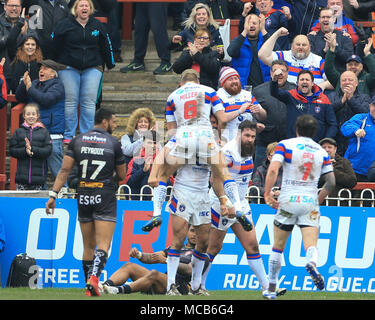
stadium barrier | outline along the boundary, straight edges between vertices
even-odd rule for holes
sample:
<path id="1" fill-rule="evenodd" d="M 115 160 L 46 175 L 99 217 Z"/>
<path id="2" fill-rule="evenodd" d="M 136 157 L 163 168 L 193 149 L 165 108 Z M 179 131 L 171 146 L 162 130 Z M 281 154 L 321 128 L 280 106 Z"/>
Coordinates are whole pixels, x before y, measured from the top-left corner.
<path id="1" fill-rule="evenodd" d="M 35 272 L 34 279 L 39 278 L 39 287 L 84 287 L 81 257 L 83 252 L 80 228 L 77 219 L 77 199 L 58 198 L 54 215 L 45 215 L 45 205 L 47 198 L 47 191 L 22 192 L 0 191 L 0 217 L 4 223 L 6 238 L 6 247 L 4 252 L 0 254 L 1 276 L 3 286 L 6 281 L 11 262 L 15 255 L 24 252 L 36 259 L 39 267 L 39 275 Z M 321 206 L 318 268 L 325 278 L 327 291 L 337 291 L 365 293 L 375 293 L 374 257 L 375 243 L 375 209 L 371 207 L 349 207 Z M 152 201 L 117 200 L 117 208 L 118 218 L 106 268 L 101 277 L 102 282 L 127 261 L 139 263 L 136 259 L 130 258 L 128 254 L 131 247 L 135 247 L 144 252 L 152 252 L 162 250 L 171 244 L 172 234 L 171 221 L 167 212 L 163 211 L 163 224 L 149 233 L 142 232 L 141 227 L 152 215 Z M 249 269 L 245 252 L 230 229 L 224 240 L 223 248 L 214 261 L 207 282 L 207 289 L 212 290 L 259 290 L 259 284 L 255 276 Z M 298 227 L 294 229 L 283 254 L 280 286 L 295 291 L 316 291 L 311 279 L 304 269 L 306 263 L 301 234 Z M 273 229 L 273 217 L 276 211 L 265 204 L 251 204 L 252 215 L 260 250 L 267 271 L 268 259 L 272 249 Z M 166 265 L 143 265 L 147 268 L 166 272 Z M 126 186 L 122 186 L 118 197 L 124 197 L 126 191 L 131 189 Z"/>

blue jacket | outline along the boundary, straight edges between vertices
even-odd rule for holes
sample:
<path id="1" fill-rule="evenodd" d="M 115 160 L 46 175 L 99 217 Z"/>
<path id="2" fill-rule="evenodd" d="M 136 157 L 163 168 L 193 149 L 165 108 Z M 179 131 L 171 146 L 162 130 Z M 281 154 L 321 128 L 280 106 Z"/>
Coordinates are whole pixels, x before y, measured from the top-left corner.
<path id="1" fill-rule="evenodd" d="M 329 98 L 325 95 L 317 85 L 313 86 L 313 96 L 305 96 L 300 93 L 298 89 L 287 90 L 279 90 L 277 82 L 271 81 L 271 95 L 277 98 L 281 101 L 284 102 L 287 108 L 287 138 L 291 138 L 296 137 L 296 128 L 295 126 L 298 116 L 305 114 L 309 114 L 315 117 L 319 124 L 317 132 L 313 140 L 317 142 L 325 137 L 334 138 L 337 133 L 338 129 L 336 118 L 334 110 L 330 104 Z"/>
<path id="2" fill-rule="evenodd" d="M 251 45 L 247 37 L 243 37 L 241 34 L 234 39 L 233 39 L 227 49 L 228 54 L 232 57 L 232 66 L 239 73 L 242 87 L 248 84 L 247 83 L 250 72 L 251 64 L 253 57 L 251 49 Z M 263 82 L 266 82 L 270 80 L 270 68 L 261 61 L 259 59 L 263 77 Z M 269 38 L 268 34 L 264 37 L 260 32 L 259 34 L 258 43 L 257 47 L 258 51 L 265 41 Z"/>
<path id="3" fill-rule="evenodd" d="M 370 113 L 363 113 L 355 115 L 347 121 L 341 126 L 341 131 L 343 135 L 349 138 L 349 144 L 345 154 L 345 158 L 347 158 L 351 163 L 354 171 L 359 174 L 367 176 L 368 175 L 368 171 L 373 161 L 375 161 L 374 143 L 375 139 L 375 121 Z M 363 121 L 366 121 L 364 128 L 366 135 L 362 138 L 360 138 L 360 146 L 357 153 L 357 138 L 355 135 L 356 131 L 361 128 Z"/>
<path id="4" fill-rule="evenodd" d="M 29 90 L 27 92 L 23 80 L 17 88 L 16 93 L 17 101 L 26 103 L 30 103 L 34 102 L 38 104 L 40 109 L 40 120 L 44 125 L 50 134 L 63 134 L 65 130 L 65 92 L 63 84 L 59 78 L 55 78 L 42 82 L 38 79 L 34 80 Z"/>

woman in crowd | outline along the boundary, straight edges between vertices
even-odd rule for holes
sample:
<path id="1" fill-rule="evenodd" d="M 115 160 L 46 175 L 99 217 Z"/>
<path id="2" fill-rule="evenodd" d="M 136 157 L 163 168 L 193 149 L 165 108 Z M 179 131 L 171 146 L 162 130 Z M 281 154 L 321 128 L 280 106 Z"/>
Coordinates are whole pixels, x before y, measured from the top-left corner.
<path id="1" fill-rule="evenodd" d="M 206 4 L 198 3 L 193 8 L 189 17 L 181 24 L 185 27 L 179 34 L 175 35 L 172 39 L 171 49 L 179 48 L 183 48 L 187 46 L 189 42 L 194 42 L 194 36 L 196 32 L 199 28 L 204 28 L 208 30 L 211 36 L 210 46 L 214 47 L 215 46 L 219 53 L 223 55 L 224 51 L 223 42 L 219 30 L 219 24 L 215 20 L 211 14 L 210 8 Z"/>
<path id="2" fill-rule="evenodd" d="M 17 163 L 17 170 L 15 180 L 17 186 L 17 190 L 43 190 L 45 185 L 48 171 L 47 160 L 52 151 L 52 145 L 50 136 L 48 131 L 39 120 L 40 115 L 38 106 L 35 104 L 29 104 L 24 107 L 23 113 L 24 123 L 17 129 L 16 129 L 10 140 L 10 155 L 18 160 Z"/>
<path id="3" fill-rule="evenodd" d="M 194 69 L 200 74 L 200 83 L 217 90 L 218 86 L 219 73 L 221 68 L 221 63 L 220 58 L 221 56 L 218 51 L 212 49 L 210 45 L 211 39 L 211 35 L 207 28 L 200 28 L 195 32 L 193 43 L 188 43 L 188 48 L 184 50 L 178 59 L 173 63 L 172 68 L 175 73 L 180 74 L 187 69 Z"/>
<path id="4" fill-rule="evenodd" d="M 91 0 L 77 0 L 74 4 L 71 11 L 72 15 L 60 21 L 57 25 L 52 36 L 55 50 L 55 60 L 67 67 L 63 70 L 59 71 L 59 76 L 64 84 L 65 92 L 65 111 L 66 127 L 64 135 L 64 143 L 69 143 L 75 135 L 78 122 L 78 104 L 80 108 L 79 126 L 80 132 L 88 132 L 93 126 L 97 99 L 105 64 L 109 70 L 115 66 L 111 45 L 108 34 L 103 24 L 93 17 L 94 7 Z"/>

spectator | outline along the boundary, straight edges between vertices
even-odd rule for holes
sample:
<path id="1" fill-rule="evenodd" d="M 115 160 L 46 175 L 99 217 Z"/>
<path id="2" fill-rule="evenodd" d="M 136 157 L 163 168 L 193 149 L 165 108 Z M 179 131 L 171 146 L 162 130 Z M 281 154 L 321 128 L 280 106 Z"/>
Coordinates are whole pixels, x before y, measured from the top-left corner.
<path id="1" fill-rule="evenodd" d="M 355 74 L 351 71 L 344 71 L 340 77 L 340 90 L 330 95 L 331 104 L 335 112 L 338 128 L 340 128 L 342 124 L 358 113 L 367 113 L 369 109 L 368 106 L 371 101 L 370 95 L 359 93 L 358 88 L 358 80 Z M 335 138 L 337 145 L 337 153 L 344 157 L 344 155 L 348 145 L 348 139 L 342 135 L 341 131 L 339 130 Z"/>
<path id="2" fill-rule="evenodd" d="M 66 0 L 56 0 L 52 1 L 48 0 L 23 0 L 23 4 L 30 18 L 29 28 L 36 32 L 43 55 L 43 59 L 51 59 L 53 56 L 53 39 L 50 37 L 57 23 L 69 15 L 69 8 Z M 70 1 L 70 3 L 74 4 L 74 1 Z"/>
<path id="3" fill-rule="evenodd" d="M 369 169 L 375 158 L 374 146 L 375 136 L 375 98 L 373 97 L 371 102 L 369 105 L 369 112 L 367 113 L 356 114 L 341 126 L 341 131 L 344 136 L 349 138 L 349 142 L 348 147 L 345 153 L 345 157 L 351 162 L 353 169 L 356 174 L 358 182 L 367 182 L 368 180 L 367 174 Z"/>
<path id="4" fill-rule="evenodd" d="M 333 24 L 333 10 L 325 8 L 321 10 L 319 19 L 320 27 L 318 31 L 309 34 L 308 37 L 311 47 L 311 52 L 315 53 L 324 59 L 328 50 L 333 36 L 336 40 L 335 59 L 335 66 L 338 71 L 341 72 L 345 70 L 345 64 L 347 60 L 353 53 L 353 45 L 349 37 L 345 36 L 342 30 L 334 29 Z"/>
<path id="5" fill-rule="evenodd" d="M 311 52 L 311 47 L 307 35 L 298 35 L 294 38 L 291 46 L 291 50 L 285 51 L 273 51 L 278 38 L 282 36 L 286 36 L 289 34 L 286 28 L 282 27 L 273 34 L 264 44 L 259 51 L 259 59 L 266 65 L 270 66 L 273 60 L 281 59 L 286 61 L 289 68 L 288 81 L 297 85 L 297 76 L 301 70 L 307 70 L 311 71 L 314 77 L 314 83 L 320 86 L 323 90 L 331 87 L 327 80 L 325 82 L 324 67 L 324 59 L 321 57 Z"/>
<path id="6" fill-rule="evenodd" d="M 48 131 L 39 120 L 39 107 L 35 104 L 29 104 L 24 107 L 23 116 L 25 120 L 23 124 L 17 129 L 15 131 L 10 139 L 9 151 L 11 156 L 17 159 L 17 170 L 15 179 L 17 190 L 43 190 L 45 185 L 47 176 L 47 166 L 46 162 L 52 150 L 51 140 Z"/>
<path id="7" fill-rule="evenodd" d="M 62 164 L 63 154 L 62 142 L 65 129 L 65 118 L 64 111 L 65 95 L 64 86 L 61 80 L 56 76 L 61 66 L 51 60 L 43 60 L 40 64 L 39 78 L 33 81 L 26 70 L 22 81 L 18 87 L 16 93 L 16 97 L 18 101 L 28 103 L 35 103 L 39 105 L 40 111 L 40 120 L 49 132 L 52 142 L 52 152 L 48 159 L 48 166 L 55 180 Z"/>
<path id="8" fill-rule="evenodd" d="M 8 40 L 9 34 L 12 28 L 18 24 L 22 24 L 23 26 L 21 30 L 22 34 L 25 34 L 27 31 L 27 23 L 24 17 L 24 11 L 23 13 L 23 17 L 21 17 L 21 11 L 22 9 L 21 4 L 21 0 L 4 0 L 4 12 L 0 16 L 0 58 L 5 57 L 4 74 L 8 86 L 8 90 L 10 90 L 10 85 L 12 77 L 11 69 L 9 65 L 11 61 L 8 55 Z"/>
<path id="9" fill-rule="evenodd" d="M 265 110 L 259 104 L 255 99 L 250 92 L 243 89 L 241 87 L 240 77 L 238 73 L 235 69 L 227 67 L 223 67 L 220 73 L 220 82 L 221 88 L 216 92 L 221 101 L 225 109 L 225 113 L 232 115 L 232 119 L 227 122 L 222 128 L 221 138 L 225 139 L 227 143 L 236 137 L 238 132 L 238 125 L 245 120 L 253 121 L 254 120 L 265 120 L 267 115 Z"/>
<path id="10" fill-rule="evenodd" d="M 334 29 L 342 31 L 344 35 L 350 38 L 354 47 L 357 43 L 359 38 L 355 30 L 354 26 L 353 21 L 345 16 L 343 9 L 343 5 L 342 0 L 327 0 L 327 8 L 331 9 L 335 18 Z M 318 31 L 322 28 L 320 22 L 315 21 L 311 29 L 313 31 Z"/>
<path id="11" fill-rule="evenodd" d="M 311 31 L 311 28 L 314 22 L 318 19 L 319 15 L 321 9 L 327 6 L 327 0 L 313 0 L 315 1 L 307 0 L 285 0 L 292 5 L 292 10 L 293 14 L 292 17 L 297 27 L 292 34 L 293 39 L 297 35 L 301 34 L 306 35 Z"/>
<path id="12" fill-rule="evenodd" d="M 9 57 L 12 61 L 10 64 L 10 68 L 13 76 L 9 82 L 11 92 L 14 94 L 18 86 L 22 80 L 23 75 L 27 71 L 32 81 L 38 78 L 39 68 L 39 64 L 43 59 L 42 51 L 40 47 L 38 38 L 35 32 L 29 32 L 25 35 L 21 35 L 17 41 L 17 35 L 20 33 L 18 29 L 23 25 L 16 25 L 11 31 L 8 40 L 8 51 Z"/>
<path id="13" fill-rule="evenodd" d="M 239 36 L 232 40 L 227 49 L 228 54 L 232 57 L 232 66 L 240 74 L 241 86 L 250 85 L 254 87 L 269 80 L 270 74 L 269 67 L 258 58 L 258 51 L 269 37 L 266 30 L 265 31 L 264 19 L 260 19 L 256 14 L 249 14 L 245 20 L 244 29 Z"/>
<path id="14" fill-rule="evenodd" d="M 264 16 L 265 20 L 265 28 L 269 35 L 271 35 L 281 27 L 284 27 L 288 29 L 290 33 L 295 30 L 296 26 L 295 21 L 292 19 L 291 12 L 288 6 L 283 6 L 279 9 L 275 9 L 273 0 L 256 0 L 256 15 Z M 280 50 L 290 50 L 290 44 L 289 37 L 281 37 L 277 40 L 277 44 Z M 239 31 L 242 32 L 241 24 L 244 20 L 243 15 L 240 20 Z"/>
<path id="15" fill-rule="evenodd" d="M 81 133 L 87 132 L 93 128 L 96 105 L 98 94 L 104 68 L 104 64 L 110 69 L 114 67 L 114 60 L 108 35 L 105 30 L 104 26 L 92 16 L 94 8 L 91 0 L 77 0 L 74 4 L 72 10 L 72 15 L 60 21 L 57 25 L 53 35 L 56 58 L 57 62 L 67 66 L 65 69 L 58 72 L 59 76 L 64 85 L 65 91 L 65 118 L 66 122 L 63 142 L 67 144 L 75 137 L 78 121 L 78 103 L 80 106 L 80 111 L 79 128 Z"/>
<path id="16" fill-rule="evenodd" d="M 126 134 L 121 137 L 121 144 L 123 153 L 126 159 L 127 165 L 134 156 L 139 156 L 139 153 L 142 147 L 144 133 L 149 130 L 154 130 L 156 123 L 156 119 L 151 109 L 147 108 L 139 108 L 133 111 L 128 120 L 125 132 Z"/>
<path id="17" fill-rule="evenodd" d="M 254 171 L 266 158 L 266 149 L 269 144 L 275 141 L 280 141 L 286 139 L 287 135 L 287 113 L 285 104 L 276 98 L 269 95 L 270 91 L 271 81 L 268 81 L 254 88 L 252 92 L 255 98 L 266 111 L 267 113 L 267 117 L 265 121 L 261 121 L 265 129 L 257 133 L 254 166 Z M 277 78 L 278 88 L 284 90 L 291 90 L 295 88 L 295 85 L 287 81 L 288 75 L 288 66 L 286 62 L 282 60 L 276 60 L 272 62 L 271 69 L 271 77 L 273 77 L 276 69 L 280 69 L 282 72 Z"/>
<path id="18" fill-rule="evenodd" d="M 357 179 L 355 173 L 349 160 L 345 158 L 337 153 L 337 144 L 335 140 L 330 138 L 324 138 L 318 142 L 327 152 L 330 158 L 333 168 L 336 181 L 336 185 L 335 190 L 330 193 L 330 197 L 337 197 L 339 190 L 344 188 L 351 189 L 357 184 Z M 323 186 L 323 182 L 321 178 L 319 182 L 319 187 Z M 330 205 L 334 203 L 331 202 Z"/>
<path id="19" fill-rule="evenodd" d="M 194 6 L 198 3 L 204 4 L 209 7 L 211 12 L 214 19 L 236 19 L 241 14 L 244 4 L 239 0 L 218 0 L 214 1 L 210 0 L 188 0 L 185 4 L 185 13 L 188 17 L 190 15 Z"/>
<path id="20" fill-rule="evenodd" d="M 252 196 L 251 201 L 252 203 L 265 203 L 263 199 L 259 202 L 258 201 L 257 195 L 264 197 L 264 192 L 265 180 L 268 168 L 271 160 L 274 154 L 276 146 L 277 146 L 278 142 L 274 142 L 267 145 L 265 155 L 266 157 L 260 166 L 256 170 L 252 178 L 252 186 L 256 186 L 259 190 L 259 194 L 255 188 L 250 189 L 250 195 Z M 282 179 L 282 169 L 280 168 L 275 184 L 271 191 L 271 196 L 276 198 L 279 196 Z"/>
<path id="21" fill-rule="evenodd" d="M 343 1 L 345 14 L 351 19 L 355 21 L 372 21 L 371 14 L 374 10 L 375 12 L 375 1 L 373 0 L 350 0 L 346 1 Z"/>
<path id="22" fill-rule="evenodd" d="M 284 102 L 287 108 L 287 139 L 296 137 L 296 121 L 299 115 L 310 114 L 318 121 L 318 129 L 315 136 L 313 138 L 314 141 L 319 141 L 324 137 L 328 137 L 333 138 L 336 134 L 338 129 L 335 114 L 328 98 L 313 81 L 314 77 L 310 71 L 306 70 L 300 71 L 297 78 L 297 88 L 287 91 L 278 89 L 277 76 L 282 73 L 280 70 L 276 69 L 273 76 L 271 87 L 271 95 L 279 99 Z"/>
<path id="23" fill-rule="evenodd" d="M 167 19 L 168 3 L 162 2 L 143 3 L 135 2 L 134 43 L 134 57 L 131 63 L 127 66 L 120 69 L 121 72 L 125 73 L 135 71 L 145 71 L 144 59 L 146 54 L 148 43 L 148 38 L 150 27 L 154 36 L 154 40 L 159 58 L 161 59 L 161 64 L 152 72 L 155 74 L 164 74 L 170 71 L 172 67 L 170 60 L 169 42 L 167 30 Z"/>
<path id="24" fill-rule="evenodd" d="M 350 56 L 346 61 L 346 70 L 354 72 L 358 79 L 358 91 L 361 93 L 370 95 L 375 88 L 375 58 L 370 52 L 372 44 L 372 39 L 370 38 L 368 42 L 364 48 L 364 57 L 362 62 L 362 60 L 359 56 L 355 55 Z M 340 81 L 340 72 L 336 68 L 334 63 L 335 59 L 336 51 L 336 40 L 333 38 L 330 44 L 330 48 L 327 53 L 324 68 L 327 79 L 337 91 L 340 87 L 339 79 Z M 364 70 L 364 68 L 363 61 L 369 69 L 369 73 Z"/>
<path id="25" fill-rule="evenodd" d="M 368 171 L 368 181 L 371 182 L 375 182 L 375 161 L 373 161 Z"/>
<path id="26" fill-rule="evenodd" d="M 211 36 L 207 28 L 201 28 L 196 31 L 193 43 L 188 42 L 188 48 L 182 52 L 182 53 L 173 64 L 172 68 L 175 73 L 180 74 L 187 69 L 194 69 L 200 74 L 200 83 L 217 90 L 218 84 L 219 73 L 221 66 L 220 58 L 221 58 L 220 54 L 210 46 Z"/>
<path id="27" fill-rule="evenodd" d="M 0 109 L 1 109 L 7 105 L 7 86 L 4 75 L 3 68 L 5 62 L 5 58 L 2 58 L 0 62 Z"/>
<path id="28" fill-rule="evenodd" d="M 211 47 L 215 47 L 221 55 L 224 51 L 223 42 L 219 30 L 219 25 L 214 19 L 208 6 L 202 3 L 197 3 L 193 8 L 189 17 L 181 24 L 185 27 L 180 33 L 172 37 L 170 49 L 178 48 L 182 50 L 189 42 L 193 43 L 195 34 L 198 28 L 207 28 L 211 35 Z"/>
<path id="29" fill-rule="evenodd" d="M 160 139 L 156 131 L 152 130 L 150 131 L 146 131 L 143 136 L 142 148 L 139 156 L 133 157 L 129 164 L 125 180 L 125 184 L 128 184 L 132 191 L 132 200 L 139 200 L 141 192 L 142 187 L 148 184 L 148 180 L 153 162 L 157 154 L 158 150 L 158 142 Z M 143 190 L 142 194 L 151 194 L 151 188 Z M 151 200 L 151 197 L 143 197 L 143 200 Z"/>

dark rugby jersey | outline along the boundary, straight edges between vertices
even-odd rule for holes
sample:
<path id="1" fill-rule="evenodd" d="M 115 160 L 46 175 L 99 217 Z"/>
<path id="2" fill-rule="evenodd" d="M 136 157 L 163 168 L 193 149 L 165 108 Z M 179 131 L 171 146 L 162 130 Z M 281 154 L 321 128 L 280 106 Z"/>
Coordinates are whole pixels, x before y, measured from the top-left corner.
<path id="1" fill-rule="evenodd" d="M 118 139 L 114 137 L 103 129 L 95 128 L 93 130 L 76 136 L 69 145 L 66 154 L 67 155 L 75 159 L 76 164 L 78 167 L 78 175 L 80 183 L 103 183 L 103 187 L 110 187 L 115 188 L 114 173 L 117 165 L 125 164 L 125 158 L 121 149 L 121 144 Z"/>

